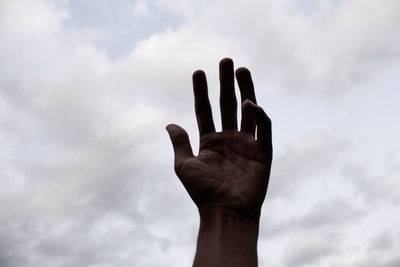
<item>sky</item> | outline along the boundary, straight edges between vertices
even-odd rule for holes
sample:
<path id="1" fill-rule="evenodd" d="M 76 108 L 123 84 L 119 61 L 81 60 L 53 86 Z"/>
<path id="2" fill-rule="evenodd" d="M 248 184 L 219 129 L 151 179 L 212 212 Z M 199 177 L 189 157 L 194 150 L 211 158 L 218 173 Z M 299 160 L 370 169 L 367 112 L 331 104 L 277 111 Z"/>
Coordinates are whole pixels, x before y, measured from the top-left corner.
<path id="1" fill-rule="evenodd" d="M 400 218 L 397 214 L 400 207 L 400 129 L 398 117 L 400 110 L 400 0 L 271 0 L 267 1 L 119 0 L 0 0 L 0 267 L 38 266 L 91 266 L 95 267 L 124 266 L 146 267 L 191 266 L 194 257 L 199 220 L 197 210 L 173 170 L 173 152 L 165 127 L 169 123 L 177 123 L 188 131 L 194 151 L 198 150 L 198 135 L 194 113 L 191 76 L 196 69 L 206 71 L 217 130 L 221 130 L 218 103 L 218 62 L 225 57 L 233 58 L 236 67 L 246 66 L 252 73 L 258 102 L 272 119 L 274 152 L 269 188 L 262 212 L 258 248 L 259 266 L 400 267 Z"/>

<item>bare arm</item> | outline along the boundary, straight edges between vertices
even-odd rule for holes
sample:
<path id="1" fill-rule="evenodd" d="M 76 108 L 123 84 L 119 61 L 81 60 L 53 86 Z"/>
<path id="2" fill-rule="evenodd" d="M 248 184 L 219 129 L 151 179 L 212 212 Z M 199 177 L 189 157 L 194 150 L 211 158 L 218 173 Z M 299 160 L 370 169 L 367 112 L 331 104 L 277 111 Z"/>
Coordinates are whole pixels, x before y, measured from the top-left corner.
<path id="1" fill-rule="evenodd" d="M 200 136 L 200 150 L 198 155 L 194 157 L 186 130 L 177 125 L 171 124 L 166 127 L 174 147 L 175 159 L 175 172 L 181 181 L 199 210 L 200 218 L 200 228 L 198 237 L 196 254 L 193 266 L 200 267 L 228 267 L 245 266 L 250 267 L 257 266 L 257 246 L 260 212 L 267 191 L 272 157 L 271 121 L 262 109 L 257 105 L 250 73 L 247 69 L 241 68 L 236 71 L 236 77 L 240 88 L 242 115 L 240 130 L 237 125 L 237 102 L 234 89 L 234 72 L 232 59 L 223 59 L 220 63 L 220 83 L 221 87 L 220 100 L 222 128 L 221 132 L 215 131 L 211 108 L 208 97 L 206 77 L 203 71 L 196 71 L 193 75 L 193 85 L 195 100 L 195 110 Z M 254 136 L 257 127 L 257 137 Z"/>

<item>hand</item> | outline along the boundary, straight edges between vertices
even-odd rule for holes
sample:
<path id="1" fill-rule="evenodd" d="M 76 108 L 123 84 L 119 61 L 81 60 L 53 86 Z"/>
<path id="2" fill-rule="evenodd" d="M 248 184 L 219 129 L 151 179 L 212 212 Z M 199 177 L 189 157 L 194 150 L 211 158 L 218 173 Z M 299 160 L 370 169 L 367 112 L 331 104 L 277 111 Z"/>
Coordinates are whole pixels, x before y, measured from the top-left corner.
<path id="1" fill-rule="evenodd" d="M 242 115 L 240 132 L 237 126 L 237 103 L 234 88 L 234 76 L 233 63 L 231 59 L 223 59 L 220 63 L 220 102 L 222 125 L 222 131 L 216 133 L 213 120 L 211 108 L 208 97 L 206 77 L 203 71 L 196 71 L 193 75 L 193 84 L 195 100 L 195 109 L 200 136 L 199 155 L 194 157 L 187 133 L 184 129 L 177 125 L 171 124 L 166 127 L 169 134 L 174 148 L 175 158 L 175 171 L 192 199 L 199 208 L 200 212 L 216 208 L 223 208 L 240 216 L 258 223 L 262 204 L 266 195 L 272 158 L 271 122 L 261 107 L 257 106 L 250 72 L 246 68 L 241 68 L 236 71 L 236 77 L 240 88 Z M 254 136 L 257 127 L 257 140 Z"/>

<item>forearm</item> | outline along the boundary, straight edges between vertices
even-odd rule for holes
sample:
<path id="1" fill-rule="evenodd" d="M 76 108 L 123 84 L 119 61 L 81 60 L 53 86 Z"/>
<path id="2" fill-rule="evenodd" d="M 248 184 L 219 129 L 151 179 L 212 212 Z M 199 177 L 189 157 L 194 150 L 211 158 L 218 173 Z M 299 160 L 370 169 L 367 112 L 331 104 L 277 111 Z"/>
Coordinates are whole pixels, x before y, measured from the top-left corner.
<path id="1" fill-rule="evenodd" d="M 202 209 L 199 211 L 200 215 L 200 228 L 198 237 L 196 254 L 193 267 L 234 267 L 238 266 L 254 267 L 258 265 L 257 258 L 257 243 L 259 226 L 258 222 L 246 218 L 224 208 L 212 208 L 208 209 Z"/>

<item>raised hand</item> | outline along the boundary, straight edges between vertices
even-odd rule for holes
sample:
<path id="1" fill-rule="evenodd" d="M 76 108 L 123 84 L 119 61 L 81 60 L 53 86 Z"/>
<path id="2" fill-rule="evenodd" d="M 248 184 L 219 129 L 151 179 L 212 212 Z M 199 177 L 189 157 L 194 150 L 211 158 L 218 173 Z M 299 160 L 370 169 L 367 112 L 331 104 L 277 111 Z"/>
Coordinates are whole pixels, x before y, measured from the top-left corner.
<path id="1" fill-rule="evenodd" d="M 214 125 L 210 103 L 208 97 L 206 77 L 204 71 L 196 71 L 193 75 L 193 85 L 195 101 L 195 110 L 200 136 L 200 150 L 198 155 L 194 157 L 186 130 L 174 124 L 167 125 L 167 129 L 173 145 L 175 154 L 175 171 L 191 197 L 199 209 L 200 213 L 221 208 L 233 213 L 240 218 L 248 219 L 258 224 L 262 204 L 266 194 L 269 178 L 272 157 L 271 122 L 261 107 L 257 106 L 250 72 L 244 68 L 239 68 L 236 72 L 236 77 L 240 88 L 241 98 L 242 117 L 240 131 L 237 126 L 237 102 L 234 87 L 234 71 L 232 59 L 223 59 L 220 63 L 220 101 L 222 125 L 222 132 L 216 132 Z M 254 137 L 257 128 L 257 138 Z"/>

